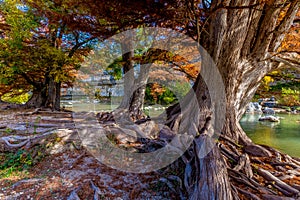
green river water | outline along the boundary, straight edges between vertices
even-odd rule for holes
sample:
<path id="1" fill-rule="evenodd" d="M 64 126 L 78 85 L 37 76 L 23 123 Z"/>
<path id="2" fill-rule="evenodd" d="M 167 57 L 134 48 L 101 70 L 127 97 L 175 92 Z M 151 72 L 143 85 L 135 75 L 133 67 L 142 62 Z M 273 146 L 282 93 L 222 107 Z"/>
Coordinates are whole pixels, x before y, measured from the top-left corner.
<path id="1" fill-rule="evenodd" d="M 264 122 L 258 121 L 260 115 L 247 114 L 241 119 L 240 123 L 242 127 L 247 134 L 252 140 L 254 142 L 258 144 L 264 144 L 275 148 L 283 152 L 296 157 L 300 157 L 300 115 L 286 114 L 280 114 L 276 115 L 283 118 L 278 122 Z"/>

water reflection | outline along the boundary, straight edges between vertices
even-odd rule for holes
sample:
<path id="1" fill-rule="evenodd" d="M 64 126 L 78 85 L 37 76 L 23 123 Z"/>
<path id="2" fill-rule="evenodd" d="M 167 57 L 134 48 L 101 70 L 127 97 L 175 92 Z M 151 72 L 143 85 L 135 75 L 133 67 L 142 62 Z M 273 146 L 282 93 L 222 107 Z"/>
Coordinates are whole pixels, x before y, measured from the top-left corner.
<path id="1" fill-rule="evenodd" d="M 278 149 L 290 155 L 300 157 L 300 123 L 296 121 L 300 119 L 300 115 L 281 114 L 277 115 L 282 118 L 280 122 L 276 122 L 258 121 L 258 120 L 261 115 L 245 114 L 241 120 L 240 123 L 243 128 L 248 135 L 255 143 L 268 145 Z"/>

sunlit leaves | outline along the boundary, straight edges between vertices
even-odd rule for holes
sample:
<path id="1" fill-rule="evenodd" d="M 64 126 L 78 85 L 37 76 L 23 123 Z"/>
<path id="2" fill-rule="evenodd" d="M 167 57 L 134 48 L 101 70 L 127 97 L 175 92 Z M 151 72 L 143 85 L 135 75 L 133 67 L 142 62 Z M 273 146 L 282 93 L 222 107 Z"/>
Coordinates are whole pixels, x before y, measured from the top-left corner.
<path id="1" fill-rule="evenodd" d="M 20 47 L 20 43 L 25 40 L 31 38 L 33 34 L 32 30 L 37 27 L 38 23 L 34 20 L 34 16 L 29 10 L 23 11 L 25 10 L 24 6 L 21 2 L 17 0 L 12 0 L 14 1 L 5 1 L 5 3 L 2 3 L 0 7 L 2 10 L 2 14 L 5 19 L 6 24 L 9 24 L 10 30 L 9 32 L 6 32 L 6 36 L 9 37 L 14 40 L 14 43 Z"/>

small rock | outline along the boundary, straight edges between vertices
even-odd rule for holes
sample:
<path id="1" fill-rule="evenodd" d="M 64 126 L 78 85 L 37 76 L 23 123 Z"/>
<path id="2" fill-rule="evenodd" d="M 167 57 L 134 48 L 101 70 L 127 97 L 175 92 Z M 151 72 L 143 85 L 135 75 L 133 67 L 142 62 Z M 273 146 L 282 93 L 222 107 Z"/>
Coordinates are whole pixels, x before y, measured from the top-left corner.
<path id="1" fill-rule="evenodd" d="M 259 121 L 267 121 L 274 122 L 278 122 L 281 120 L 279 118 L 274 116 L 268 115 L 269 116 L 264 116 L 259 118 Z"/>

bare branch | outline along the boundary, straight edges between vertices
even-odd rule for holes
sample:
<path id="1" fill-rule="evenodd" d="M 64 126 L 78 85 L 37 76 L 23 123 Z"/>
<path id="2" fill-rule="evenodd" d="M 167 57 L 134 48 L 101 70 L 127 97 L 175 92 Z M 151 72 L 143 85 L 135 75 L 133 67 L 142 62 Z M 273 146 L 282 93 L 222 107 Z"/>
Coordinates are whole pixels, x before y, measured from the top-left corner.
<path id="1" fill-rule="evenodd" d="M 272 57 L 271 60 L 277 62 L 283 63 L 289 66 L 295 68 L 299 68 L 300 70 L 300 55 L 297 53 L 281 53 L 277 54 L 278 55 Z"/>
<path id="2" fill-rule="evenodd" d="M 68 55 L 68 57 L 69 57 L 71 58 L 74 54 L 76 51 L 77 50 L 83 45 L 89 42 L 90 41 L 91 41 L 97 38 L 98 37 L 92 37 L 88 39 L 81 42 L 78 41 L 78 39 L 76 39 L 76 43 L 70 51 Z"/>

